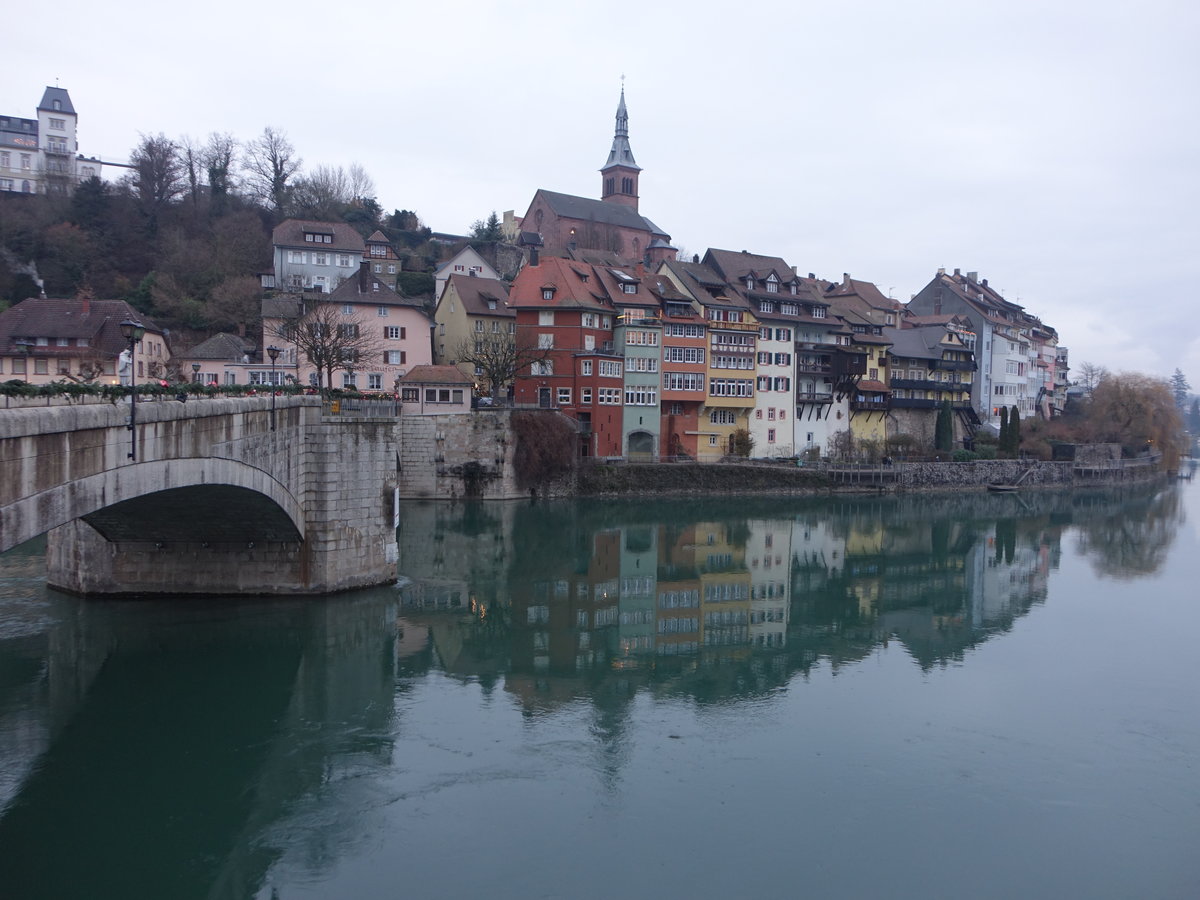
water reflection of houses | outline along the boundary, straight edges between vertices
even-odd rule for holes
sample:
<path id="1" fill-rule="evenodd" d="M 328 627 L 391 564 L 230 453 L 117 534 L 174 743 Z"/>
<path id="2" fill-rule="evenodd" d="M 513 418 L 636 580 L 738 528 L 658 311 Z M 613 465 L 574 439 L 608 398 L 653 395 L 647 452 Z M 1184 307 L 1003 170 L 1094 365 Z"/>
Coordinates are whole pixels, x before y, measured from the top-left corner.
<path id="1" fill-rule="evenodd" d="M 939 498 L 858 498 L 834 502 L 739 501 L 736 515 L 723 505 L 547 504 L 520 512 L 512 520 L 514 532 L 497 542 L 510 551 L 508 565 L 472 566 L 457 589 L 465 597 L 481 596 L 480 578 L 511 605 L 504 648 L 466 662 L 467 634 L 481 627 L 465 603 L 459 619 L 431 626 L 431 638 L 457 660 L 446 668 L 466 674 L 494 664 L 510 689 L 532 705 L 613 688 L 695 692 L 764 690 L 824 663 L 836 667 L 853 663 L 898 640 L 923 667 L 960 659 L 969 647 L 1004 629 L 1045 595 L 1047 574 L 1056 565 L 1061 521 L 1046 515 L 1013 517 L 1012 498 L 947 496 Z M 470 538 L 463 536 L 460 554 L 470 557 Z M 410 618 L 421 605 L 405 607 Z"/>

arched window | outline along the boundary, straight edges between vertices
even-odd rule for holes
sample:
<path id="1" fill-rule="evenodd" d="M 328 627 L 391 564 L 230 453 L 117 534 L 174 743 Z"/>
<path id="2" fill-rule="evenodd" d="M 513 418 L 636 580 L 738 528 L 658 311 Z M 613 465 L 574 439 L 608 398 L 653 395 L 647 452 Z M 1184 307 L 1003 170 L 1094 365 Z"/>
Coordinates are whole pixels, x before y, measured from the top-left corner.
<path id="1" fill-rule="evenodd" d="M 605 179 L 605 185 L 604 189 L 605 195 L 611 195 L 614 191 L 614 187 L 615 179 L 611 177 Z"/>
<path id="2" fill-rule="evenodd" d="M 633 179 L 630 177 L 622 177 L 622 188 L 621 190 L 623 194 L 634 194 L 633 185 Z"/>

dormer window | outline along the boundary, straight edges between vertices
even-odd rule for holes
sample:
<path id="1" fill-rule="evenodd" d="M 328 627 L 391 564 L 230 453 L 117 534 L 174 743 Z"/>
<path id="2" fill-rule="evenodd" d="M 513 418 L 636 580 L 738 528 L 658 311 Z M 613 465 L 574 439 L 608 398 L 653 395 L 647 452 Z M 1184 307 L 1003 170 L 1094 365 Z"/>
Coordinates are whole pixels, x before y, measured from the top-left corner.
<path id="1" fill-rule="evenodd" d="M 746 282 L 746 290 L 750 291 L 754 290 L 755 283 L 753 277 L 747 277 Z"/>
<path id="2" fill-rule="evenodd" d="M 625 283 L 622 285 L 622 289 L 625 294 L 637 294 L 637 285 L 634 283 Z"/>
<path id="3" fill-rule="evenodd" d="M 793 283 L 789 285 L 790 289 L 790 293 L 795 296 L 798 292 L 798 288 L 797 284 Z"/>
<path id="4" fill-rule="evenodd" d="M 777 279 L 774 274 L 773 274 L 768 277 L 766 284 L 766 290 L 770 293 L 777 293 L 779 285 Z"/>
<path id="5" fill-rule="evenodd" d="M 555 291 L 555 287 L 543 287 L 542 292 L 542 299 L 548 301 L 553 300 Z"/>
<path id="6" fill-rule="evenodd" d="M 497 301 L 494 299 L 487 299 L 487 305 L 489 310 L 495 310 L 497 307 Z"/>

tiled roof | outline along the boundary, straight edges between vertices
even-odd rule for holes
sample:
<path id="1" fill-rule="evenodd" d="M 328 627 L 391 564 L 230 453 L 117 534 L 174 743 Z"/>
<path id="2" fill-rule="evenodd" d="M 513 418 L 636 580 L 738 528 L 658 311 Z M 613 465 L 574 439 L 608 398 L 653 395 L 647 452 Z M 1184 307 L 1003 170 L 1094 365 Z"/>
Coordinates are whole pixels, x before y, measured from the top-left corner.
<path id="1" fill-rule="evenodd" d="M 773 272 L 782 284 L 794 278 L 793 270 L 782 258 L 765 256 L 741 251 L 733 251 L 710 248 L 705 254 L 704 262 L 709 264 L 728 280 L 744 282 L 747 276 L 751 275 L 756 279 L 765 279 Z"/>
<path id="2" fill-rule="evenodd" d="M 515 309 L 528 308 L 581 308 L 609 312 L 614 310 L 603 285 L 590 265 L 557 257 L 543 257 L 537 266 L 526 265 L 518 275 L 509 292 L 509 306 Z M 548 300 L 543 298 L 543 289 L 553 289 L 553 297 Z"/>
<path id="3" fill-rule="evenodd" d="M 400 376 L 399 380 L 404 383 L 440 384 L 455 385 L 472 385 L 472 380 L 464 374 L 458 366 L 452 365 L 418 365 L 409 370 L 405 375 Z"/>
<path id="4" fill-rule="evenodd" d="M 508 291 L 503 282 L 493 279 L 460 275 L 451 275 L 448 280 L 460 299 L 464 311 L 469 315 L 476 315 L 514 318 L 516 314 L 508 305 Z M 489 301 L 494 301 L 495 307 L 489 306 Z"/>
<path id="5" fill-rule="evenodd" d="M 346 223 L 336 223 L 307 220 L 288 219 L 276 226 L 272 233 L 272 241 L 275 246 L 318 248 L 331 251 L 348 251 L 362 253 L 366 245 L 356 230 Z M 332 243 L 313 244 L 305 241 L 305 233 L 330 234 L 333 238 Z"/>
<path id="6" fill-rule="evenodd" d="M 423 310 L 424 304 L 420 299 L 402 297 L 388 285 L 366 270 L 365 262 L 357 274 L 349 277 L 328 295 L 331 302 L 348 303 L 359 303 L 383 306 L 397 306 L 418 308 Z"/>
<path id="7" fill-rule="evenodd" d="M 15 351 L 12 342 L 17 339 L 58 338 L 87 340 L 89 348 L 102 354 L 118 354 L 128 343 L 120 331 L 120 323 L 127 318 L 140 322 L 148 332 L 165 335 L 164 329 L 122 300 L 77 300 L 32 298 L 21 302 L 0 313 L 0 353 L 11 356 Z M 39 354 L 55 353 L 56 347 L 37 347 Z M 57 348 L 64 351 L 79 352 L 74 348 Z"/>
<path id="8" fill-rule="evenodd" d="M 179 354 L 193 359 L 201 359 L 235 361 L 241 360 L 243 356 L 256 354 L 257 346 L 253 341 L 228 333 L 218 333 L 185 352 Z"/>

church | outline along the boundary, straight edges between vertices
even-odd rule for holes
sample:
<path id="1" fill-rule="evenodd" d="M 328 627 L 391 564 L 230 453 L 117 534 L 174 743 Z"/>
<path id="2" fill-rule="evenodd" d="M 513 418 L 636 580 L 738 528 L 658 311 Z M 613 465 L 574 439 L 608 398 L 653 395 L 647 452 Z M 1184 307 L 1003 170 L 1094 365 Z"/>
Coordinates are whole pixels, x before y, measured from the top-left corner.
<path id="1" fill-rule="evenodd" d="M 582 252 L 615 256 L 630 262 L 656 265 L 664 259 L 674 259 L 677 250 L 670 245 L 670 235 L 639 213 L 639 177 L 642 170 L 636 163 L 629 142 L 628 117 L 623 88 L 617 110 L 614 139 L 606 163 L 601 169 L 601 191 L 599 200 L 538 189 L 522 222 L 522 231 L 538 233 L 541 237 L 543 253 L 553 256 L 573 256 Z"/>

